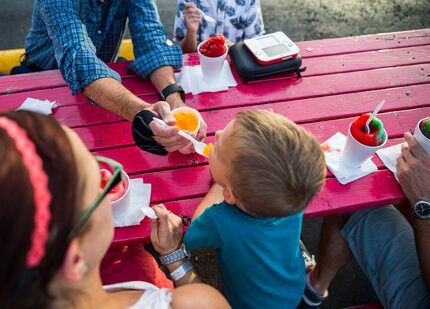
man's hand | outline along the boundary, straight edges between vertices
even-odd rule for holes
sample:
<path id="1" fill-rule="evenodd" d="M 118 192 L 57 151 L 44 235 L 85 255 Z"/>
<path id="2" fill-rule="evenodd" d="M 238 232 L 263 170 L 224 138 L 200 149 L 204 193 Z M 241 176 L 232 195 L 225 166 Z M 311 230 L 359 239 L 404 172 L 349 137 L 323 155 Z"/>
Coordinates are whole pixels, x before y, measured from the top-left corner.
<path id="1" fill-rule="evenodd" d="M 400 184 L 404 193 L 411 204 L 413 206 L 416 202 L 421 200 L 430 201 L 430 159 L 422 148 L 410 133 L 405 133 L 406 142 L 402 146 L 402 154 L 397 161 L 397 171 Z"/>
<path id="2" fill-rule="evenodd" d="M 178 134 L 178 129 L 174 125 L 176 121 L 171 112 L 170 107 L 168 103 L 164 101 L 159 101 L 152 105 L 147 108 L 146 109 L 152 112 L 157 117 L 164 120 L 168 126 L 164 126 L 159 124 L 152 120 L 149 125 L 153 133 L 153 137 L 159 145 L 163 145 L 168 152 L 172 152 L 188 146 L 189 146 L 189 142 L 180 136 Z"/>
<path id="3" fill-rule="evenodd" d="M 196 34 L 198 30 L 201 20 L 202 17 L 199 11 L 198 11 L 195 3 L 185 3 L 185 8 L 183 12 L 184 20 L 187 28 L 187 32 L 191 34 Z"/>
<path id="4" fill-rule="evenodd" d="M 152 208 L 157 216 L 158 218 L 154 220 L 151 220 L 151 233 L 150 238 L 155 250 L 161 255 L 165 255 L 170 253 L 176 250 L 180 247 L 182 239 L 183 234 L 182 227 L 182 222 L 181 218 L 166 209 L 165 205 L 159 204 Z"/>

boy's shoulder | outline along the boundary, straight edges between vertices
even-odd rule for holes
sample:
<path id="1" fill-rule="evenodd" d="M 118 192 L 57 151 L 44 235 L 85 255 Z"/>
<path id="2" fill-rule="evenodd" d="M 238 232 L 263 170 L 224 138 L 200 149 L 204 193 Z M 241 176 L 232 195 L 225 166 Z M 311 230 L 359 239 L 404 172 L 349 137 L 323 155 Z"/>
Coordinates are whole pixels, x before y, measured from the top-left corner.
<path id="1" fill-rule="evenodd" d="M 237 212 L 241 212 L 235 205 L 227 203 L 226 201 L 222 201 L 222 202 L 214 204 L 211 206 L 205 209 L 204 214 L 206 218 L 211 218 L 216 221 L 219 222 L 220 218 L 223 218 L 224 223 L 226 223 L 226 221 L 235 220 L 241 215 Z"/>

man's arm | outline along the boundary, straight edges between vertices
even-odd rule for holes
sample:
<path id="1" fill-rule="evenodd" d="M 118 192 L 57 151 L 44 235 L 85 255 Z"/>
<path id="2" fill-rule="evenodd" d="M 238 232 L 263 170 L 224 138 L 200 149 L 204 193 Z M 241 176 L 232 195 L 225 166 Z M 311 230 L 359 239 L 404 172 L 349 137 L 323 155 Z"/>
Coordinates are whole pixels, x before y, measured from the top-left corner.
<path id="1" fill-rule="evenodd" d="M 111 78 L 100 78 L 84 88 L 84 94 L 95 102 L 100 106 L 130 121 L 132 121 L 135 115 L 140 111 L 151 107 L 151 105 L 145 102 L 133 94 L 120 83 L 116 80 Z"/>
<path id="2" fill-rule="evenodd" d="M 174 72 L 172 66 L 164 66 L 155 70 L 150 74 L 149 78 L 152 83 L 156 89 L 160 92 L 167 86 L 176 82 L 174 76 Z M 172 110 L 178 107 L 186 106 L 178 92 L 174 92 L 165 99 L 169 104 Z"/>
<path id="3" fill-rule="evenodd" d="M 73 95 L 84 92 L 84 88 L 100 78 L 111 78 L 120 81 L 120 76 L 112 70 L 101 60 L 96 56 L 96 49 L 93 43 L 89 37 L 85 26 L 82 22 L 79 13 L 80 5 L 80 1 L 62 0 L 45 0 L 38 1 L 41 15 L 54 48 L 56 61 L 63 77 L 68 84 Z"/>
<path id="4" fill-rule="evenodd" d="M 153 0 L 128 0 L 127 5 L 129 20 L 129 27 L 133 42 L 134 52 L 136 59 L 130 63 L 129 68 L 144 78 L 149 78 L 159 92 L 163 90 L 166 86 L 175 82 L 174 73 L 173 68 L 178 68 L 182 66 L 182 52 L 179 46 L 170 46 L 166 44 L 167 37 L 164 29 L 160 22 Z M 178 93 L 174 93 L 166 99 L 172 109 L 180 106 L 185 105 Z M 207 125 L 203 120 L 196 138 L 202 141 L 206 136 Z M 183 139 L 185 144 L 190 146 L 189 142 Z M 191 148 L 187 152 L 191 152 Z M 161 140 L 155 139 L 159 142 Z"/>
<path id="5" fill-rule="evenodd" d="M 417 201 L 424 200 L 430 202 L 430 159 L 423 150 L 410 133 L 405 133 L 406 143 L 402 147 L 402 154 L 398 160 L 397 170 L 400 184 L 404 193 L 413 207 Z M 417 252 L 420 264 L 421 271 L 428 290 L 430 294 L 430 244 L 429 240 L 430 234 L 430 220 L 417 219 L 413 219 L 412 226 L 413 226 L 416 242 Z"/>

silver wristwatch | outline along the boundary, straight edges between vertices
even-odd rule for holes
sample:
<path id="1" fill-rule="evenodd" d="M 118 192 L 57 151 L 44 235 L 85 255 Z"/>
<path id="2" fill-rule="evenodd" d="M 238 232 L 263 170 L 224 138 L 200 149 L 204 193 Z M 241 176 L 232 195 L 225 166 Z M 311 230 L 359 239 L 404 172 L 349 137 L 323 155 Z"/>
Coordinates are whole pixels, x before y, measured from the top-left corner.
<path id="1" fill-rule="evenodd" d="M 165 265 L 171 264 L 182 259 L 186 258 L 190 258 L 191 255 L 190 254 L 186 249 L 184 244 L 182 244 L 182 246 L 178 249 L 166 255 L 162 256 L 159 257 L 162 264 Z"/>
<path id="2" fill-rule="evenodd" d="M 418 201 L 414 206 L 412 212 L 414 218 L 423 219 L 425 220 L 430 219 L 430 202 L 422 200 L 420 201 Z"/>

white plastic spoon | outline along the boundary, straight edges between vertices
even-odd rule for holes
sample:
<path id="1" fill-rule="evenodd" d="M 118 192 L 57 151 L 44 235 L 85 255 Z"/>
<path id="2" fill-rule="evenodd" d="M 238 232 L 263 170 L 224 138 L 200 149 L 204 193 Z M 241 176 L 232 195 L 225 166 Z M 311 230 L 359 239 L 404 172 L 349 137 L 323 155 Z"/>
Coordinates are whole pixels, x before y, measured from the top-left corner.
<path id="1" fill-rule="evenodd" d="M 197 7 L 195 9 L 201 14 L 202 18 L 203 18 L 208 22 L 212 23 L 216 22 L 215 19 L 214 19 L 210 16 L 205 14 L 202 10 Z M 184 1 L 187 3 L 193 3 L 193 1 Z"/>
<path id="2" fill-rule="evenodd" d="M 204 13 L 201 9 L 197 8 L 196 8 L 200 13 L 202 16 L 207 22 L 214 23 L 216 22 L 215 19 L 214 19 L 210 16 Z"/>
<path id="3" fill-rule="evenodd" d="M 366 133 L 370 133 L 370 125 L 371 121 L 375 118 L 376 115 L 382 107 L 384 105 L 385 101 L 386 100 L 382 100 L 376 107 L 372 113 L 369 118 L 366 122 L 365 127 Z"/>

